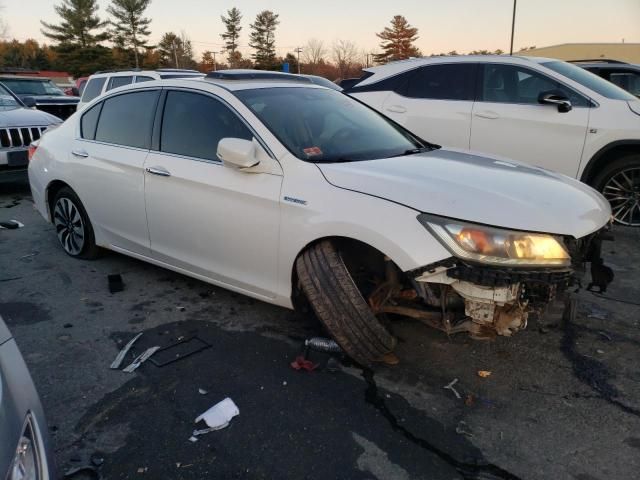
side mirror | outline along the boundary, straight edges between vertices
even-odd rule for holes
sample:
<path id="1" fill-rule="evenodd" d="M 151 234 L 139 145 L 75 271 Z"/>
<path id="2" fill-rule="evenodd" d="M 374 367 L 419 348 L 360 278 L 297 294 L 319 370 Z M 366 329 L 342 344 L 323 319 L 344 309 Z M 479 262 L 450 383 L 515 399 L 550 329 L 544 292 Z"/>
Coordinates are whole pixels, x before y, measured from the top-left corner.
<path id="1" fill-rule="evenodd" d="M 36 107 L 36 101 L 34 97 L 30 96 L 27 96 L 22 98 L 22 103 L 28 108 L 32 108 Z"/>
<path id="2" fill-rule="evenodd" d="M 558 90 L 551 90 L 549 91 L 541 92 L 538 98 L 539 104 L 556 105 L 559 112 L 564 113 L 568 112 L 572 110 L 572 105 L 568 97 L 562 92 Z"/>
<path id="3" fill-rule="evenodd" d="M 256 156 L 255 146 L 252 141 L 238 138 L 224 138 L 219 141 L 217 149 L 217 156 L 225 165 L 243 169 L 254 167 L 260 163 Z"/>

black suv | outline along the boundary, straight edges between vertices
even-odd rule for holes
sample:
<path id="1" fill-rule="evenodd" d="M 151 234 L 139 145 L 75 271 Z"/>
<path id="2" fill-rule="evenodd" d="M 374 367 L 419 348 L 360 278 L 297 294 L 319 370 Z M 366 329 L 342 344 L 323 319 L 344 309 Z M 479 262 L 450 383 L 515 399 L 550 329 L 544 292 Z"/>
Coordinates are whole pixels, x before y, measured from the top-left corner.
<path id="1" fill-rule="evenodd" d="M 64 120 L 70 116 L 76 111 L 79 100 L 79 97 L 67 95 L 48 78 L 27 76 L 9 75 L 0 75 L 0 83 L 13 92 L 23 103 L 29 107 L 35 106 L 38 109 L 46 112 Z"/>
<path id="2" fill-rule="evenodd" d="M 596 74 L 622 88 L 632 94 L 640 98 L 640 65 L 628 63 L 616 60 L 606 59 L 596 59 L 592 60 L 577 60 L 570 62 L 591 72 Z"/>

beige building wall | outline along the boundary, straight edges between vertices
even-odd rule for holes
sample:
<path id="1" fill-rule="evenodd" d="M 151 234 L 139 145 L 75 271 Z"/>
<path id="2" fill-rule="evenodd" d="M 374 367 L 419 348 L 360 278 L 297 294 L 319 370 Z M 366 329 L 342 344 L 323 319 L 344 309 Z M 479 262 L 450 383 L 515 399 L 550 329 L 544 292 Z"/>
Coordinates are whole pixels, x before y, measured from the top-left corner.
<path id="1" fill-rule="evenodd" d="M 542 57 L 555 58 L 563 60 L 597 59 L 602 58 L 611 59 L 640 64 L 640 43 L 570 43 L 546 47 L 536 48 L 518 52 L 518 54 Z"/>

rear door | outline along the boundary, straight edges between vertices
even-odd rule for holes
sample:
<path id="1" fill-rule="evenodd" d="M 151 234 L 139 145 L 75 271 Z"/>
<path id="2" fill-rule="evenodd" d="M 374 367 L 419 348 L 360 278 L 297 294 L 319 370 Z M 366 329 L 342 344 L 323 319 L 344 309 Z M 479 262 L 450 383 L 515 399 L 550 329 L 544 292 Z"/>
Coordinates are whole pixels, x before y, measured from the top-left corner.
<path id="1" fill-rule="evenodd" d="M 471 150 L 507 157 L 576 177 L 588 128 L 590 101 L 579 93 L 544 74 L 523 66 L 503 64 L 483 64 L 479 82 L 478 97 L 473 108 L 473 115 L 470 146 Z M 559 112 L 555 105 L 543 105 L 538 102 L 539 93 L 558 89 L 571 101 L 573 108 L 568 112 Z"/>
<path id="2" fill-rule="evenodd" d="M 382 112 L 420 137 L 430 142 L 453 148 L 468 149 L 470 140 L 471 119 L 474 97 L 476 65 L 471 63 L 460 63 L 456 64 L 439 64 L 424 66 L 406 73 L 406 81 L 398 84 L 397 88 L 385 99 Z"/>
<path id="3" fill-rule="evenodd" d="M 143 165 L 150 149 L 152 127 L 160 89 L 151 89 L 120 94 L 110 97 L 88 109 L 81 118 L 80 136 L 73 143 L 71 156 L 77 185 L 73 185 L 86 207 L 94 227 L 102 238 L 115 247 L 143 255 L 149 255 L 149 238 L 145 210 Z"/>

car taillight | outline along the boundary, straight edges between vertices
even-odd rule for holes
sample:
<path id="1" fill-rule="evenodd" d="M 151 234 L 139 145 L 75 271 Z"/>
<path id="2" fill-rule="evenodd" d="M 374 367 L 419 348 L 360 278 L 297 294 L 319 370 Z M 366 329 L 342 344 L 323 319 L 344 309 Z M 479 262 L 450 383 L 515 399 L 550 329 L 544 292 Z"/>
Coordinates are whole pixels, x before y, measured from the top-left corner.
<path id="1" fill-rule="evenodd" d="M 37 144 L 31 143 L 28 148 L 28 160 L 31 161 L 37 149 Z"/>

